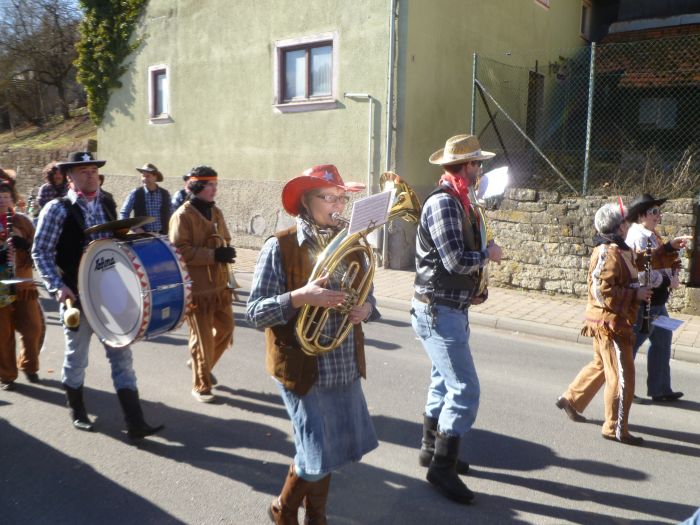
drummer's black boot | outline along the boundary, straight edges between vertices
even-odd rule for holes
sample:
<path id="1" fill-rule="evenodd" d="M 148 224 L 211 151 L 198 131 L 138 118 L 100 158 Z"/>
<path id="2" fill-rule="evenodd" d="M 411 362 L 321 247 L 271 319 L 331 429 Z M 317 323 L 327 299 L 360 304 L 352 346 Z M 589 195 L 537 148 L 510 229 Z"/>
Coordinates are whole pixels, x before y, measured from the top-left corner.
<path id="1" fill-rule="evenodd" d="M 139 399 L 138 391 L 129 389 L 118 389 L 117 394 L 125 416 L 125 421 L 127 425 L 127 434 L 132 439 L 141 439 L 145 437 L 156 433 L 163 429 L 165 425 L 159 425 L 155 427 L 151 426 L 145 421 Z"/>
<path id="2" fill-rule="evenodd" d="M 427 480 L 439 490 L 446 497 L 456 502 L 464 504 L 469 504 L 473 500 L 474 495 L 458 476 L 455 467 L 459 450 L 460 436 L 448 436 L 439 432 L 436 434 L 435 451 L 427 475 Z"/>
<path id="3" fill-rule="evenodd" d="M 67 404 L 71 410 L 71 417 L 74 428 L 85 431 L 93 431 L 94 429 L 92 422 L 89 419 L 83 399 L 83 386 L 76 388 L 72 388 L 63 383 L 67 398 Z"/>
<path id="4" fill-rule="evenodd" d="M 435 442 L 439 419 L 424 415 L 423 428 L 423 434 L 420 452 L 419 453 L 419 464 L 424 467 L 429 467 L 435 450 Z M 470 466 L 467 462 L 457 459 L 456 466 L 457 473 L 463 475 L 468 474 Z"/>

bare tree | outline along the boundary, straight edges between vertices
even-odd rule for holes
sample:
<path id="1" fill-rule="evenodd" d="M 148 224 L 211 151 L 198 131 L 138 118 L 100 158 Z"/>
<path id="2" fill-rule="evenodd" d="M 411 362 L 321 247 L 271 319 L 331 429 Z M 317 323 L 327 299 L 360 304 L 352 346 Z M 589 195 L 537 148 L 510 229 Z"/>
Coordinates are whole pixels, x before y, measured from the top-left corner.
<path id="1" fill-rule="evenodd" d="M 27 90 L 27 84 L 34 83 L 55 89 L 62 117 L 70 119 L 68 87 L 75 84 L 75 69 L 73 65 L 76 56 L 75 45 L 78 39 L 78 25 L 81 15 L 80 11 L 73 0 L 0 0 L 0 54 L 11 67 L 3 67 L 0 71 L 0 81 L 9 81 L 16 86 L 21 85 L 22 89 Z M 35 104 L 42 105 L 41 96 Z M 37 88 L 36 93 L 41 94 Z"/>

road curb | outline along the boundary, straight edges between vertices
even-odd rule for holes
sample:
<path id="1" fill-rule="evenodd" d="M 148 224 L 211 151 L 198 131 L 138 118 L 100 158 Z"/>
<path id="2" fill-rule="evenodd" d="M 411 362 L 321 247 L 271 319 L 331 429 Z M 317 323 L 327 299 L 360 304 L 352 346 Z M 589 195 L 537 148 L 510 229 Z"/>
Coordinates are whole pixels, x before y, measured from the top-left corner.
<path id="1" fill-rule="evenodd" d="M 489 314 L 485 314 L 473 311 L 469 313 L 469 321 L 476 325 L 511 332 L 516 332 L 565 342 L 592 346 L 592 338 L 580 335 L 580 328 L 572 328 L 548 325 L 531 321 L 501 317 Z M 677 344 L 672 344 L 672 356 L 674 360 L 700 364 L 700 352 L 692 346 Z M 405 312 L 408 318 L 410 307 L 410 300 L 376 296 L 377 306 Z M 252 273 L 245 272 L 236 273 L 236 278 L 249 289 L 252 282 Z M 646 345 L 638 351 L 642 354 L 646 354 Z"/>

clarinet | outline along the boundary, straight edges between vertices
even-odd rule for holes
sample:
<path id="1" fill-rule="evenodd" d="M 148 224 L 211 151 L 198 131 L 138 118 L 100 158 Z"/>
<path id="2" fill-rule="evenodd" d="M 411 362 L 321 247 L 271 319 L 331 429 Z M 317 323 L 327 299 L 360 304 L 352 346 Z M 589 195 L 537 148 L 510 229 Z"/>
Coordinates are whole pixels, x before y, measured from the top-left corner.
<path id="1" fill-rule="evenodd" d="M 651 237 L 648 237 L 645 253 L 645 260 L 644 271 L 645 273 L 644 286 L 649 287 L 651 283 L 651 273 L 652 269 L 651 265 L 652 245 Z M 640 333 L 645 334 L 650 334 L 651 302 L 651 297 L 643 304 L 644 311 Z"/>
<path id="2" fill-rule="evenodd" d="M 7 227 L 6 232 L 7 236 L 6 240 L 7 252 L 7 257 L 8 279 L 15 279 L 15 269 L 14 258 L 15 251 L 12 245 L 13 227 L 13 216 L 12 212 L 9 208 L 6 213 Z M 9 285 L 9 295 L 15 295 L 15 289 L 14 285 Z"/>

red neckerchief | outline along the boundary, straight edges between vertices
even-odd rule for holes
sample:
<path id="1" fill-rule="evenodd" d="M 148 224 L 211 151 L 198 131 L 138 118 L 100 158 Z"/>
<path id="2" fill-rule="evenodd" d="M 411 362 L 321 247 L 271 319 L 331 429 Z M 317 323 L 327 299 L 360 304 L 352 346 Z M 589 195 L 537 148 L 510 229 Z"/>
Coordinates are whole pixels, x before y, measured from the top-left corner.
<path id="1" fill-rule="evenodd" d="M 0 233 L 0 240 L 5 241 L 7 237 L 7 213 L 3 213 L 1 214 L 0 215 L 0 224 L 2 227 Z M 14 211 L 10 210 L 12 215 L 14 215 Z"/>
<path id="2" fill-rule="evenodd" d="M 469 198 L 468 185 L 467 181 L 464 178 L 455 176 L 449 173 L 443 173 L 439 182 L 443 186 L 444 186 L 449 193 L 458 198 L 463 205 L 466 212 L 468 213 L 473 212 L 472 204 Z"/>
<path id="3" fill-rule="evenodd" d="M 473 207 L 469 197 L 468 183 L 464 178 L 455 176 L 449 173 L 443 173 L 439 182 L 446 190 L 449 193 L 459 199 L 463 206 L 467 215 L 470 215 L 475 218 L 477 224 L 480 224 L 481 220 L 479 215 Z"/>

